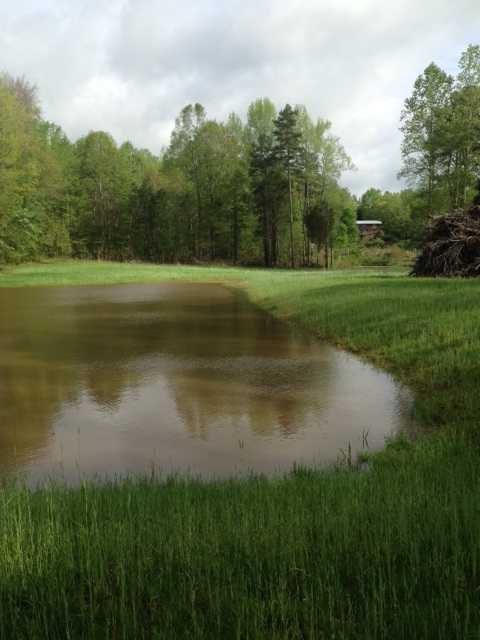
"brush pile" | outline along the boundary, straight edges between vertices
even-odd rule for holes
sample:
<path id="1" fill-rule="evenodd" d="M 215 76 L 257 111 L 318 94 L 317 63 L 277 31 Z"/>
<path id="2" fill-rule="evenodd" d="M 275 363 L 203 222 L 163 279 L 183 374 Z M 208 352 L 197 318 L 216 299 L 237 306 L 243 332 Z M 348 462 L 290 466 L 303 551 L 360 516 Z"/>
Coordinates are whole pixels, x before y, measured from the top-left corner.
<path id="1" fill-rule="evenodd" d="M 411 275 L 421 277 L 480 277 L 480 206 L 474 206 L 469 210 L 456 212 L 436 219 L 422 252 L 417 259 L 412 269 Z"/>

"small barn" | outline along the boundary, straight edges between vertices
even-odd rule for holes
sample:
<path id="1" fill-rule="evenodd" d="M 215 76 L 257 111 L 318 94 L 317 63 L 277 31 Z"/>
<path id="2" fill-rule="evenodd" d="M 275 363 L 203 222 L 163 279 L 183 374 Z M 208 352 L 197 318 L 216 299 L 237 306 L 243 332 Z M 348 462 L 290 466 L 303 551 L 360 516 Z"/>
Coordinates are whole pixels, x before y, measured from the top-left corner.
<path id="1" fill-rule="evenodd" d="M 359 220 L 356 222 L 359 232 L 361 239 L 372 239 L 376 238 L 380 234 L 382 222 L 377 220 Z"/>

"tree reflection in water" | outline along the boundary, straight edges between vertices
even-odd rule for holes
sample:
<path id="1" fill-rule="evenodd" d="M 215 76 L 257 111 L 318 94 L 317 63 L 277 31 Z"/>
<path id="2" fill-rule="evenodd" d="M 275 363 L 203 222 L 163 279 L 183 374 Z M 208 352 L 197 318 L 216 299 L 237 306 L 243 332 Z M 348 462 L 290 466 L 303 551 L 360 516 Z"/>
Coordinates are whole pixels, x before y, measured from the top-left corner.
<path id="1" fill-rule="evenodd" d="M 226 474 L 247 468 L 262 472 L 288 469 L 294 462 L 333 461 L 342 447 L 360 445 L 364 430 L 370 430 L 369 443 L 379 447 L 393 428 L 407 428 L 411 394 L 397 387 L 390 378 L 352 358 L 302 334 L 251 305 L 241 292 L 210 284 L 159 284 L 86 287 L 0 289 L 0 465 L 4 473 L 15 469 L 26 470 L 37 480 L 60 474 L 70 482 L 80 474 L 147 473 L 152 460 L 164 470 L 194 471 L 203 475 Z"/>

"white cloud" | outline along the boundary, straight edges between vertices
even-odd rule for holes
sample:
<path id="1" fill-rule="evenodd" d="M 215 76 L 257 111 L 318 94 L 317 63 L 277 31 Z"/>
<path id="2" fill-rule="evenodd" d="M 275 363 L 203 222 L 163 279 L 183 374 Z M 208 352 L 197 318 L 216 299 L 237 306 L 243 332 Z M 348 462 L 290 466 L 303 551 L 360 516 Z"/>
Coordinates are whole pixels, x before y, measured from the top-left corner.
<path id="1" fill-rule="evenodd" d="M 45 117 L 61 126 L 73 141 L 91 130 L 107 130 L 119 143 L 128 140 L 157 154 L 163 144 L 167 144 L 174 119 L 186 104 L 200 101 L 211 118 L 224 119 L 234 110 L 244 119 L 249 103 L 266 95 L 280 108 L 287 104 L 305 104 L 311 116 L 332 120 L 332 128 L 358 167 L 357 174 L 346 174 L 341 182 L 359 194 L 372 186 L 391 191 L 402 187 L 395 179 L 400 166 L 399 118 L 404 99 L 410 95 L 414 80 L 433 61 L 450 73 L 456 73 L 458 59 L 469 44 L 475 44 L 480 30 L 479 0 L 400 0 L 392 4 L 379 0 L 237 0 L 16 0 L 0 0 L 2 69 L 14 75 L 23 75 L 38 85 Z"/>

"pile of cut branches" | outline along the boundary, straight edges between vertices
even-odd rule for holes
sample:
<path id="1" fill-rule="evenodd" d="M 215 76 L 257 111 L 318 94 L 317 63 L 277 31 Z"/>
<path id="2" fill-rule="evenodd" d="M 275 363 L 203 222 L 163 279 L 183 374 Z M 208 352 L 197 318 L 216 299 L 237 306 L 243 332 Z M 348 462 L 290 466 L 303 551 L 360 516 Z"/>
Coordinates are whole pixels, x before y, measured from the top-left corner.
<path id="1" fill-rule="evenodd" d="M 424 247 L 412 269 L 411 275 L 421 277 L 480 277 L 480 206 L 473 206 L 470 210 L 462 211 L 436 218 Z"/>

